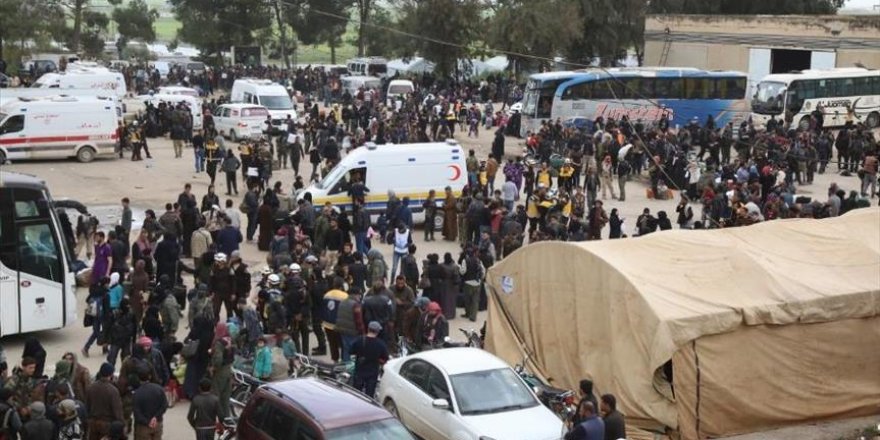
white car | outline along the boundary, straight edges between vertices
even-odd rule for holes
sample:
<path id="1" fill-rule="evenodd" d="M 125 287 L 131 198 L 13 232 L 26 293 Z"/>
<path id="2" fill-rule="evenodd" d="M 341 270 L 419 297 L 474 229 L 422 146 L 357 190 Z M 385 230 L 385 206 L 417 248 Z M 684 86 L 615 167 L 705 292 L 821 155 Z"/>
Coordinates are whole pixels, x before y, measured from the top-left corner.
<path id="1" fill-rule="evenodd" d="M 378 393 L 379 401 L 417 436 L 427 440 L 541 440 L 560 439 L 564 434 L 563 423 L 549 409 L 542 405 L 533 392 L 506 362 L 487 352 L 474 348 L 447 348 L 428 351 L 389 361 L 385 366 Z"/>
<path id="2" fill-rule="evenodd" d="M 259 138 L 263 132 L 263 126 L 267 116 L 270 114 L 267 108 L 259 105 L 249 104 L 225 104 L 218 107 L 213 117 L 215 127 L 219 134 L 234 141 L 244 138 Z"/>

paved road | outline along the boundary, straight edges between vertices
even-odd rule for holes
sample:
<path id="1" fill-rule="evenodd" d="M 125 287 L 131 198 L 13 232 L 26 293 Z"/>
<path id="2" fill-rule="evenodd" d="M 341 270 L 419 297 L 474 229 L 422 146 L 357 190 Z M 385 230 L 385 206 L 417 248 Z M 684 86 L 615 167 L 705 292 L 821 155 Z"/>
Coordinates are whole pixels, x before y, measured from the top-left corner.
<path id="1" fill-rule="evenodd" d="M 209 179 L 205 173 L 195 174 L 190 151 L 186 151 L 183 159 L 174 159 L 171 142 L 163 139 L 150 140 L 150 149 L 155 159 L 151 161 L 133 162 L 126 160 L 98 160 L 86 165 L 69 160 L 25 162 L 4 166 L 4 170 L 33 174 L 46 180 L 54 197 L 75 199 L 89 206 L 117 206 L 121 197 L 129 197 L 137 212 L 150 207 L 161 213 L 164 203 L 175 201 L 185 182 L 191 183 L 198 200 L 206 192 Z M 618 208 L 631 226 L 644 207 L 649 207 L 653 213 L 665 209 L 673 219 L 677 200 L 658 201 L 646 199 L 644 179 L 628 183 L 626 203 L 607 199 L 605 209 Z M 37 335 L 47 349 L 47 373 L 51 375 L 54 364 L 66 351 L 78 352 L 88 335 L 88 330 L 80 325 L 74 325 L 63 330 L 42 332 Z M 799 192 L 825 201 L 828 185 L 834 180 L 845 189 L 858 189 L 857 177 L 843 177 L 833 174 L 817 175 L 814 184 L 802 187 Z M 185 420 L 187 402 L 180 402 L 166 415 L 165 436 L 171 440 L 194 437 Z M 445 241 L 423 242 L 421 232 L 413 235 L 419 248 L 418 255 L 422 259 L 426 254 L 450 252 L 457 256 L 459 250 L 456 245 Z M 493 132 L 483 130 L 478 138 L 467 138 L 459 132 L 458 137 L 464 148 L 475 148 L 479 157 L 486 157 L 490 150 Z M 10 365 L 20 358 L 24 336 L 14 336 L 2 340 Z M 246 243 L 242 250 L 244 260 L 250 265 L 260 267 L 265 255 L 256 249 L 255 244 Z M 96 372 L 101 362 L 97 350 L 92 348 L 93 357 L 82 361 L 92 372 Z M 275 173 L 273 180 L 282 180 L 288 189 L 293 180 L 293 171 L 282 170 Z M 523 150 L 521 141 L 508 137 L 506 153 L 518 154 Z M 451 329 L 477 326 L 457 318 L 449 324 Z M 390 265 L 392 249 L 387 245 L 378 245 Z M 109 221 L 117 218 L 112 209 L 102 208 L 103 216 Z M 87 292 L 80 288 L 76 296 L 83 301 Z M 478 324 L 486 318 L 484 311 L 479 318 Z M 181 328 L 179 338 L 185 336 L 185 329 Z M 84 303 L 80 301 L 80 318 Z M 226 188 L 220 188 L 217 192 L 222 194 Z M 308 164 L 304 163 L 301 168 L 305 171 Z M 218 180 L 218 186 L 225 183 Z"/>

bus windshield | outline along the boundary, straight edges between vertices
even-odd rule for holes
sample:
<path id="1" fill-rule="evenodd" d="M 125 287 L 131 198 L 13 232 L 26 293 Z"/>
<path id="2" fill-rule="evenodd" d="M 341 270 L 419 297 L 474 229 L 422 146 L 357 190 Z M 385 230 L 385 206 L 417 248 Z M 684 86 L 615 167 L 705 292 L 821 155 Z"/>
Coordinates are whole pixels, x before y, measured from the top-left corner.
<path id="1" fill-rule="evenodd" d="M 773 115 L 778 115 L 782 113 L 784 109 L 784 99 L 787 88 L 786 84 L 778 82 L 762 82 L 758 84 L 752 100 L 752 109 L 755 113 Z"/>

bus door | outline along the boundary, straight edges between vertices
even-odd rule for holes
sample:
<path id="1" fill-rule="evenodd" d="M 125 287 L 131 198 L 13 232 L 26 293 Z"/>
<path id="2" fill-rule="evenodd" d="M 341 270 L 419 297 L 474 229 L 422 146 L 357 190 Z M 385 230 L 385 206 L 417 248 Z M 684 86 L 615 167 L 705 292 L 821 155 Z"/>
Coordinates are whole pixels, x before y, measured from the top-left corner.
<path id="1" fill-rule="evenodd" d="M 19 332 L 23 333 L 64 327 L 65 268 L 58 229 L 54 223 L 50 205 L 42 190 L 33 188 L 13 188 L 13 201 L 15 252 L 18 287 L 17 297 L 18 311 Z"/>

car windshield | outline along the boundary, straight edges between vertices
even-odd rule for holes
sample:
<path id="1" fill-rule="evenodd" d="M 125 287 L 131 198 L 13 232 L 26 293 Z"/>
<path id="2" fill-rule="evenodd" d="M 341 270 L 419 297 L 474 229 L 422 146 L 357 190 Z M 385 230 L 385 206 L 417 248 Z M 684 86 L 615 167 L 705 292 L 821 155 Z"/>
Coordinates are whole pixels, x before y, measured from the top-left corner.
<path id="1" fill-rule="evenodd" d="M 477 415 L 511 411 L 534 407 L 539 404 L 531 392 L 510 368 L 500 368 L 502 369 L 489 370 L 453 375 L 450 378 L 459 409 L 462 415 Z"/>
<path id="2" fill-rule="evenodd" d="M 786 84 L 778 82 L 760 82 L 752 99 L 752 109 L 755 113 L 774 115 L 778 115 L 782 113 L 784 108 L 784 101 L 786 90 Z"/>
<path id="3" fill-rule="evenodd" d="M 291 100 L 288 96 L 284 95 L 260 95 L 259 100 L 260 104 L 271 110 L 287 110 L 293 108 L 293 104 Z"/>
<path id="4" fill-rule="evenodd" d="M 324 436 L 329 440 L 409 440 L 413 438 L 411 434 L 395 419 L 391 418 L 347 427 L 330 430 Z"/>

